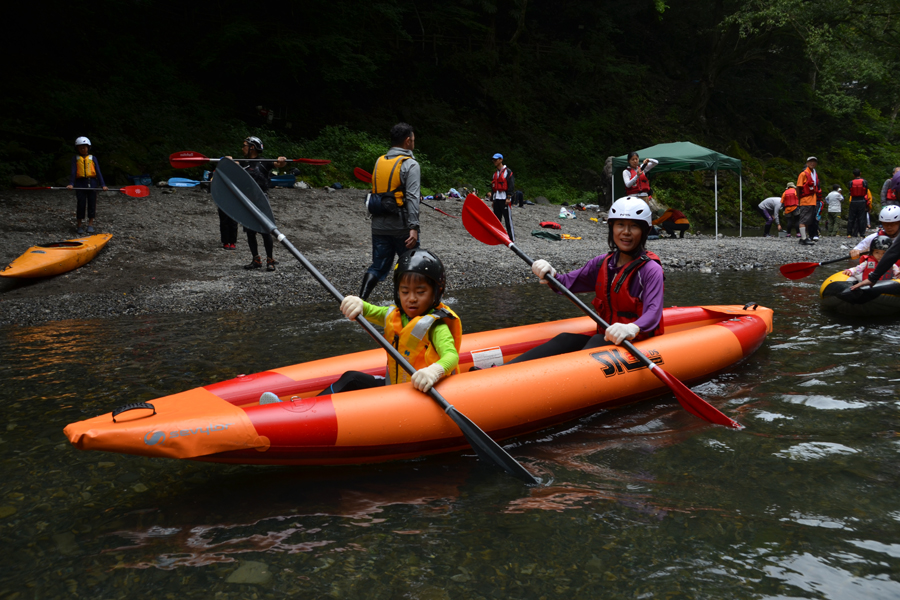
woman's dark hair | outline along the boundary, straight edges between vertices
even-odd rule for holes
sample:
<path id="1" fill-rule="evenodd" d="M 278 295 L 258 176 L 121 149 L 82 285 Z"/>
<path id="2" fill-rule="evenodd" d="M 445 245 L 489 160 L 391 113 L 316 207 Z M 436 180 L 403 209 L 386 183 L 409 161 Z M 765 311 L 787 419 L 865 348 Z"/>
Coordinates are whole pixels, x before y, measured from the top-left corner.
<path id="1" fill-rule="evenodd" d="M 622 219 L 625 220 L 632 220 L 638 224 L 641 230 L 641 237 L 639 243 L 631 253 L 628 253 L 629 256 L 636 257 L 640 256 L 644 251 L 649 233 L 650 227 L 644 220 Z M 608 245 L 610 252 L 615 252 L 619 248 L 615 245 L 613 233 L 613 223 L 619 219 L 608 221 Z"/>
<path id="2" fill-rule="evenodd" d="M 390 138 L 392 147 L 402 147 L 404 141 L 414 133 L 413 127 L 405 122 L 394 124 L 390 131 Z"/>
<path id="3" fill-rule="evenodd" d="M 627 156 L 627 161 L 631 161 L 629 160 L 634 156 L 639 156 L 638 152 L 634 151 L 630 152 L 629 152 Z"/>

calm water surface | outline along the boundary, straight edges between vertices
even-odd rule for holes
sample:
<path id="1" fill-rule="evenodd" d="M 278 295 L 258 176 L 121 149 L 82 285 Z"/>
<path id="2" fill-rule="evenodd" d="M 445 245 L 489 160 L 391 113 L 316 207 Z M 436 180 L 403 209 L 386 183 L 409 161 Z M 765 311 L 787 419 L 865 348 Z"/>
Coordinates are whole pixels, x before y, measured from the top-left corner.
<path id="1" fill-rule="evenodd" d="M 897 354 L 900 320 L 857 321 L 820 312 L 816 290 L 828 271 L 797 283 L 770 273 L 670 274 L 667 280 L 668 305 L 759 302 L 776 310 L 775 332 L 752 358 L 693 390 L 748 427 L 742 433 L 711 426 L 688 415 L 671 396 L 593 415 L 560 428 L 516 440 L 506 447 L 519 461 L 551 479 L 532 489 L 464 454 L 364 467 L 322 469 L 227 466 L 77 451 L 62 435 L 64 425 L 120 406 L 280 365 L 372 347 L 360 328 L 339 318 L 335 305 L 243 313 L 58 322 L 36 327 L 0 329 L 0 451 L 0 598 L 123 597 L 186 598 L 416 598 L 899 598 L 900 590 L 900 453 Z M 575 308 L 538 285 L 450 294 L 468 332 L 577 315 Z"/>

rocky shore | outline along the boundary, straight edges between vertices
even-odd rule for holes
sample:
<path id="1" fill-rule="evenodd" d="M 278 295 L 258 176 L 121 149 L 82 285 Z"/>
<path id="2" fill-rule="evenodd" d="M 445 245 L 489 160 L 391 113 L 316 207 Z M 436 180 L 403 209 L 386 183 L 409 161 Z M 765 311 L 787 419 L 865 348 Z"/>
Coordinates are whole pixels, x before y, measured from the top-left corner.
<path id="1" fill-rule="evenodd" d="M 160 313 L 190 313 L 227 310 L 249 311 L 273 305 L 294 305 L 331 300 L 330 296 L 283 247 L 276 243 L 275 256 L 279 262 L 275 272 L 243 269 L 251 258 L 243 232 L 239 230 L 237 250 L 223 250 L 220 242 L 216 209 L 211 196 L 203 190 L 152 188 L 150 197 L 137 199 L 113 191 L 99 194 L 96 231 L 114 234 L 111 242 L 90 264 L 54 278 L 30 280 L 0 279 L 0 325 L 30 325 L 54 320 L 99 318 Z M 344 294 L 356 293 L 371 256 L 371 238 L 361 190 L 277 189 L 269 193 L 278 229 Z M 846 237 L 822 238 L 816 246 L 800 246 L 795 239 L 748 237 L 716 237 L 702 234 L 679 239 L 662 239 L 650 242 L 651 249 L 661 256 L 666 271 L 692 270 L 712 273 L 731 270 L 776 269 L 784 263 L 800 261 L 816 262 L 840 256 L 850 241 Z M 486 287 L 536 282 L 527 264 L 502 246 L 486 246 L 468 235 L 460 218 L 451 218 L 422 206 L 422 246 L 439 254 L 447 269 L 448 280 L 454 288 Z M 560 271 L 575 269 L 606 248 L 607 229 L 595 210 L 576 211 L 577 219 L 559 219 L 559 206 L 537 204 L 513 209 L 518 247 L 534 258 L 546 258 Z M 0 240 L 0 263 L 7 264 L 33 245 L 77 237 L 74 228 L 75 194 L 64 191 L 0 190 Z M 563 224 L 562 231 L 581 240 L 549 241 L 529 234 L 547 219 Z M 433 203 L 444 211 L 459 217 L 463 202 L 454 200 Z M 389 286 L 383 282 L 371 297 L 377 302 L 388 298 Z"/>

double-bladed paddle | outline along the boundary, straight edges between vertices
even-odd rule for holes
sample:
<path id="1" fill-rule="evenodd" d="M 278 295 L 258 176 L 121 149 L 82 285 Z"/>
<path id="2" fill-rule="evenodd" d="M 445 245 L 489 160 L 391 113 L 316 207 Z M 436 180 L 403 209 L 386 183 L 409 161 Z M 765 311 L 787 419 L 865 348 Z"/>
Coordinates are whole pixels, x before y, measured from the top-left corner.
<path id="1" fill-rule="evenodd" d="M 211 162 L 218 162 L 224 160 L 220 158 L 209 158 L 200 153 L 191 151 L 184 151 L 171 154 L 169 159 L 172 167 L 180 169 L 194 167 Z M 316 165 L 321 165 L 330 164 L 332 160 L 324 159 L 317 159 L 300 158 L 296 159 L 287 159 L 287 162 L 299 162 Z M 253 159 L 245 158 L 241 158 L 240 161 L 249 161 L 258 162 L 275 160 L 270 158 L 259 158 Z"/>
<path id="2" fill-rule="evenodd" d="M 728 417 L 698 396 L 679 380 L 666 372 L 642 353 L 630 342 L 626 340 L 622 345 L 635 357 L 648 367 L 655 376 L 668 386 L 685 410 L 694 415 L 709 422 L 737 429 L 744 427 Z M 499 220 L 478 196 L 471 194 L 466 199 L 463 206 L 463 224 L 467 231 L 476 239 L 488 245 L 505 245 L 530 265 L 535 261 L 515 245 L 506 234 Z M 554 289 L 563 294 L 603 328 L 610 327 L 607 323 L 573 293 L 548 273 L 546 278 Z"/>
<path id="3" fill-rule="evenodd" d="M 270 205 L 266 196 L 249 174 L 232 160 L 222 159 L 212 182 L 212 195 L 215 202 L 226 214 L 249 229 L 274 236 L 335 299 L 342 301 L 344 297 L 286 238 L 276 227 Z M 428 393 L 456 424 L 481 459 L 499 466 L 508 473 L 530 484 L 535 484 L 540 482 L 475 424 L 446 400 L 433 386 Z M 360 315 L 356 320 L 392 357 L 408 373 L 413 374 L 416 370 L 373 326 Z"/>
<path id="4" fill-rule="evenodd" d="M 104 190 L 101 188 L 78 188 L 56 187 L 18 187 L 15 189 L 30 190 L 77 190 L 100 191 L 120 191 L 131 197 L 140 198 L 149 196 L 149 187 L 142 185 L 137 185 L 133 186 L 128 186 L 120 188 L 108 188 L 108 190 Z"/>
<path id="5" fill-rule="evenodd" d="M 852 257 L 846 256 L 840 258 L 816 263 L 810 262 L 802 262 L 786 264 L 780 267 L 780 272 L 789 279 L 796 280 L 804 278 L 812 274 L 818 266 L 849 260 Z"/>
<path id="6" fill-rule="evenodd" d="M 364 170 L 358 167 L 354 168 L 354 175 L 360 180 L 366 183 L 371 183 L 372 179 L 371 174 Z M 459 218 L 445 212 L 438 208 L 427 203 L 423 200 L 420 200 L 420 203 L 440 213 L 452 218 Z"/>

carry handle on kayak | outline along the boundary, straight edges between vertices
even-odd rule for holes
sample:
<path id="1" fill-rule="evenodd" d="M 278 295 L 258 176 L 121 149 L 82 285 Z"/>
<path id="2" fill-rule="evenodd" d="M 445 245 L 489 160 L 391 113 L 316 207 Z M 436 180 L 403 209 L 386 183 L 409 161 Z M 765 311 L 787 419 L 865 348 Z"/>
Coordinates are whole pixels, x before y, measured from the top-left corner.
<path id="1" fill-rule="evenodd" d="M 149 403 L 143 402 L 134 403 L 125 405 L 116 409 L 112 413 L 112 419 L 115 424 L 117 422 L 115 417 L 125 412 L 137 409 L 149 409 L 153 410 L 153 414 L 148 416 L 152 416 L 157 414 L 156 411 L 155 406 Z"/>

